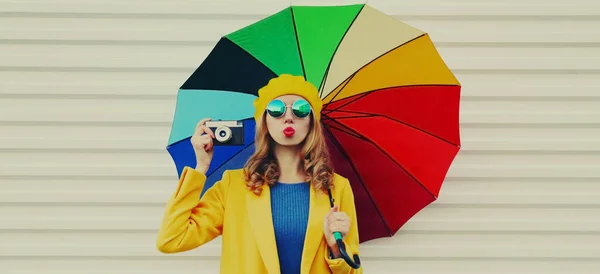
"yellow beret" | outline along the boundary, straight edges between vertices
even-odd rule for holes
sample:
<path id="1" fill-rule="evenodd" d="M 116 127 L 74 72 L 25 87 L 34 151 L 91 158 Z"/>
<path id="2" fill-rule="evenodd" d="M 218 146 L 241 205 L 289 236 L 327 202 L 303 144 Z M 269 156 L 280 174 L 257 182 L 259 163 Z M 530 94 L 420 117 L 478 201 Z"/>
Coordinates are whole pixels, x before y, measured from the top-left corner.
<path id="1" fill-rule="evenodd" d="M 254 100 L 255 114 L 255 121 L 258 122 L 262 114 L 265 110 L 270 101 L 280 96 L 292 94 L 301 96 L 307 100 L 310 104 L 313 112 L 316 119 L 320 119 L 321 111 L 323 104 L 316 87 L 305 79 L 303 76 L 295 76 L 288 74 L 284 74 L 272 79 L 263 87 L 258 92 L 258 97 Z"/>

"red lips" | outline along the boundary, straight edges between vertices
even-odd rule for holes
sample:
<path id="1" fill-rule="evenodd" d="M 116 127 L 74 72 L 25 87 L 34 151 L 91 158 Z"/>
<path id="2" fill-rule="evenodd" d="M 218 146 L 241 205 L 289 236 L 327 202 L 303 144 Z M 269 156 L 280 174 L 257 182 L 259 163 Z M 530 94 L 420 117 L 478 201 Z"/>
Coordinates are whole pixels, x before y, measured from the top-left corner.
<path id="1" fill-rule="evenodd" d="M 294 135 L 295 133 L 295 129 L 291 127 L 288 127 L 284 129 L 283 132 L 285 136 L 290 137 Z"/>

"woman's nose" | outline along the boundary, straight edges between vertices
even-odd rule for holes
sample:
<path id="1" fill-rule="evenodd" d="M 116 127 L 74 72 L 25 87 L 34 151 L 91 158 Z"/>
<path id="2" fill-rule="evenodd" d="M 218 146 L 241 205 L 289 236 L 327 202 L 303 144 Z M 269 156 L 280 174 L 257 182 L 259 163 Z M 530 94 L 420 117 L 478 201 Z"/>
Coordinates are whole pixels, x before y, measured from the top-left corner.
<path id="1" fill-rule="evenodd" d="M 291 110 L 289 110 L 285 112 L 284 117 L 284 122 L 287 123 L 293 122 L 293 118 L 294 118 Z"/>

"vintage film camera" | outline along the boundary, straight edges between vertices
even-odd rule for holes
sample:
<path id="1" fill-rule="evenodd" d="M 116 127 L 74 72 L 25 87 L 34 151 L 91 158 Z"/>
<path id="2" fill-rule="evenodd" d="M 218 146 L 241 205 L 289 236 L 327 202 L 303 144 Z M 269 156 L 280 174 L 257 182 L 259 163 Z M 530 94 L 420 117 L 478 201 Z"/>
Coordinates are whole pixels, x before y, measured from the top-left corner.
<path id="1" fill-rule="evenodd" d="M 244 129 L 242 121 L 230 120 L 217 120 L 213 121 L 208 121 L 204 124 L 214 132 L 215 138 L 213 142 L 214 146 L 240 145 L 244 145 Z"/>

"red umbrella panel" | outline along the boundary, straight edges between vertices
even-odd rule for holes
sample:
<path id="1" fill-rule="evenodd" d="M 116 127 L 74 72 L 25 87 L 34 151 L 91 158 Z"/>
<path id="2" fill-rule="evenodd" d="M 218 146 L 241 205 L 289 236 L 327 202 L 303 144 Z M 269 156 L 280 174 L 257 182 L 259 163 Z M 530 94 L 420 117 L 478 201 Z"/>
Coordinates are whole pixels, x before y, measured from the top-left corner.
<path id="1" fill-rule="evenodd" d="M 459 149 L 458 140 L 451 137 L 456 133 L 448 122 L 456 119 L 459 88 L 455 86 L 417 86 L 390 88 L 343 100 L 327 105 L 334 110 L 325 115 L 323 119 L 328 137 L 329 145 L 336 171 L 345 176 L 353 183 L 353 188 L 356 199 L 357 214 L 360 218 L 360 229 L 361 241 L 365 241 L 386 235 L 390 236 L 396 233 L 411 217 L 436 199 L 449 166 Z"/>

